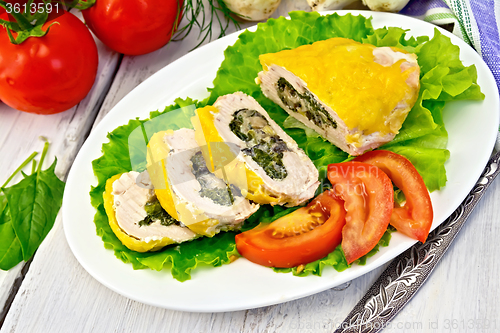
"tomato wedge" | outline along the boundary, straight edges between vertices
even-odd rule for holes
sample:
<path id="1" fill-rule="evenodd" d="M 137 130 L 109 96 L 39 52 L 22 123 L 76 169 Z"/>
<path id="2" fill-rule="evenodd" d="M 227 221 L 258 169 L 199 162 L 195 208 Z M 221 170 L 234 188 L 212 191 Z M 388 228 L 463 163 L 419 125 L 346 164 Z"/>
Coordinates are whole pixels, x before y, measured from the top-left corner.
<path id="1" fill-rule="evenodd" d="M 342 236 L 342 229 L 345 223 L 345 212 L 342 201 L 336 198 L 332 191 L 328 190 L 318 196 L 309 204 L 269 224 L 262 224 L 251 230 L 236 235 L 236 243 L 237 249 L 242 256 L 251 261 L 263 266 L 288 268 L 304 264 L 323 258 L 340 244 Z"/>
<path id="2" fill-rule="evenodd" d="M 414 239 L 425 242 L 432 224 L 433 218 L 433 209 L 429 193 L 421 176 L 409 160 L 398 154 L 389 151 L 377 150 L 365 154 L 356 158 L 355 161 L 367 163 L 377 166 L 385 172 L 396 186 L 403 192 L 406 198 L 406 202 L 400 207 L 394 207 L 390 224 L 394 226 L 397 230 Z"/>
<path id="3" fill-rule="evenodd" d="M 391 181 L 383 171 L 374 165 L 352 161 L 328 165 L 327 176 L 333 187 L 333 191 L 337 196 L 345 201 L 346 223 L 342 233 L 342 248 L 349 264 L 366 254 L 375 247 L 385 232 L 389 224 L 394 204 L 394 194 Z"/>

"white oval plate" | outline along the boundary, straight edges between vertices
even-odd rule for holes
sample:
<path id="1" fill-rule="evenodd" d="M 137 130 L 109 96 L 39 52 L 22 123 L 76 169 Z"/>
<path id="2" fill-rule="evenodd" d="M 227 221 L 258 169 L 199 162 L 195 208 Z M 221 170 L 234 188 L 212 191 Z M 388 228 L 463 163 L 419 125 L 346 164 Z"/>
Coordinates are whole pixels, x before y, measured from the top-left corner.
<path id="1" fill-rule="evenodd" d="M 416 242 L 398 233 L 394 233 L 390 245 L 368 260 L 365 266 L 356 265 L 339 274 L 332 267 L 325 269 L 322 276 L 295 277 L 291 274 L 274 273 L 271 269 L 254 264 L 244 259 L 240 259 L 231 264 L 216 268 L 197 269 L 192 274 L 192 279 L 182 283 L 172 278 L 169 269 L 159 272 L 147 269 L 134 271 L 130 264 L 125 264 L 114 256 L 113 251 L 105 249 L 102 241 L 96 233 L 93 221 L 95 210 L 91 205 L 88 194 L 91 185 L 98 184 L 92 170 L 91 161 L 101 156 L 101 145 L 107 141 L 106 134 L 135 117 L 147 118 L 151 110 L 162 109 L 179 97 L 205 98 L 223 58 L 224 49 L 235 42 L 239 33 L 235 33 L 194 51 L 157 72 L 122 99 L 98 125 L 86 141 L 75 160 L 68 177 L 63 204 L 63 223 L 66 236 L 71 249 L 79 262 L 95 279 L 116 292 L 134 300 L 155 306 L 176 310 L 199 312 L 216 312 L 240 310 L 270 305 L 292 300 L 314 294 L 344 283 L 370 271 L 392 259 Z M 464 42 L 448 32 L 440 30 L 461 48 L 461 58 L 465 65 L 475 64 L 478 72 L 478 82 L 487 98 L 483 101 L 469 101 L 448 103 L 444 112 L 444 118 L 449 134 L 449 146 L 451 157 L 446 164 L 448 180 L 446 188 L 431 194 L 435 211 L 433 229 L 445 220 L 458 206 L 472 188 L 487 162 L 493 148 L 498 129 L 499 117 L 498 91 L 491 72 L 478 54 Z M 396 14 L 360 11 L 339 11 L 339 15 L 350 12 L 356 15 L 372 16 L 373 27 L 393 26 L 411 30 L 407 34 L 433 36 L 435 26 L 425 22 Z"/>

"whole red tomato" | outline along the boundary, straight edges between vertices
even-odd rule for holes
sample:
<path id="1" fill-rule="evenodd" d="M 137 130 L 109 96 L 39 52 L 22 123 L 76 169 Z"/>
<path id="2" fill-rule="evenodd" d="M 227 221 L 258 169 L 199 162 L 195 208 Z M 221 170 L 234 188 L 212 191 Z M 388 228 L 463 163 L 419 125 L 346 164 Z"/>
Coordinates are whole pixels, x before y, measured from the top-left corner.
<path id="1" fill-rule="evenodd" d="M 89 92 L 94 82 L 98 65 L 98 56 L 96 44 L 86 26 L 76 17 L 72 13 L 65 12 L 61 15 L 51 15 L 42 28 L 44 32 L 53 22 L 58 22 L 51 26 L 49 31 L 44 37 L 30 37 L 19 45 L 11 44 L 5 27 L 0 27 L 0 99 L 6 104 L 18 110 L 41 114 L 52 114 L 67 110 L 79 103 Z M 6 19 L 5 14 L 1 17 Z"/>
<path id="2" fill-rule="evenodd" d="M 139 55 L 148 53 L 156 50 L 167 44 L 179 23 L 183 4 L 183 0 L 97 0 L 95 4 L 88 9 L 82 11 L 86 23 L 92 32 L 106 45 L 117 52 L 129 55 Z"/>

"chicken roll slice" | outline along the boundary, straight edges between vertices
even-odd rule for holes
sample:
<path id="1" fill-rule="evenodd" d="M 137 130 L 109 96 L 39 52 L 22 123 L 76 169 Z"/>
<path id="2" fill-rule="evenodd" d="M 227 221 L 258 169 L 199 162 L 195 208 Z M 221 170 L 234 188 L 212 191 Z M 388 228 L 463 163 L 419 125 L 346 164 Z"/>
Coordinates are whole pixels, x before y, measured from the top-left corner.
<path id="1" fill-rule="evenodd" d="M 258 210 L 259 205 L 249 202 L 237 187 L 228 183 L 208 169 L 200 147 L 195 140 L 195 130 L 183 128 L 175 131 L 166 131 L 157 133 L 150 139 L 148 155 L 148 169 L 152 176 L 155 192 L 160 202 L 167 212 L 176 217 L 191 230 L 198 234 L 211 237 L 220 231 L 237 230 L 241 227 L 245 219 Z"/>
<path id="2" fill-rule="evenodd" d="M 123 244 L 130 249 L 139 252 L 156 251 L 169 244 L 180 243 L 194 239 L 197 235 L 165 211 L 160 204 L 155 194 L 147 171 L 140 173 L 132 171 L 114 176 L 107 181 L 104 195 L 104 207 L 106 211 L 111 229 Z"/>
<path id="3" fill-rule="evenodd" d="M 235 169 L 239 165 L 245 169 L 244 178 L 240 180 L 239 188 L 245 188 L 244 195 L 252 201 L 263 204 L 296 206 L 312 198 L 319 184 L 318 179 L 318 172 L 313 163 L 290 136 L 285 133 L 259 104 L 255 99 L 241 92 L 219 97 L 214 105 L 197 110 L 197 127 L 201 127 L 204 134 L 204 140 L 210 145 L 216 142 L 225 142 L 236 148 L 235 155 L 236 164 Z"/>
<path id="4" fill-rule="evenodd" d="M 264 70 L 258 74 L 258 80 L 264 95 L 279 105 L 292 116 L 314 130 L 341 149 L 352 155 L 359 155 L 392 140 L 400 129 L 407 115 L 417 99 L 419 91 L 419 68 L 416 55 L 393 47 L 377 47 L 343 38 L 333 38 L 297 48 L 259 56 Z"/>

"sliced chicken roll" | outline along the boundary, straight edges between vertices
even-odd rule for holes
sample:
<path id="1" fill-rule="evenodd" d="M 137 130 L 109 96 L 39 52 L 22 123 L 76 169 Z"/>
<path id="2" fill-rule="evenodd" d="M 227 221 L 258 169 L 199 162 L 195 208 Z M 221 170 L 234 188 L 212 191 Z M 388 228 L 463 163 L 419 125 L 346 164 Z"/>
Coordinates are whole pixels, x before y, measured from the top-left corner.
<path id="1" fill-rule="evenodd" d="M 341 149 L 352 155 L 359 155 L 392 140 L 400 129 L 408 113 L 417 99 L 419 91 L 419 68 L 416 55 L 393 47 L 377 47 L 343 38 L 333 38 L 293 49 L 259 56 L 263 69 L 257 79 L 265 96 L 269 98 L 279 105 L 292 116 L 314 130 Z"/>
<path id="2" fill-rule="evenodd" d="M 298 146 L 295 141 L 282 130 L 270 117 L 254 98 L 240 92 L 222 96 L 213 105 L 197 110 L 197 118 L 193 121 L 195 128 L 200 128 L 204 135 L 204 139 L 210 146 L 218 142 L 226 142 L 234 152 L 235 159 L 230 170 L 244 168 L 244 176 L 234 180 L 241 189 L 245 188 L 244 195 L 252 201 L 263 204 L 296 206 L 313 197 L 318 185 L 318 172 L 311 160 Z"/>
<path id="3" fill-rule="evenodd" d="M 245 219 L 258 210 L 259 205 L 250 202 L 243 196 L 238 188 L 228 183 L 210 171 L 207 166 L 200 147 L 195 140 L 195 130 L 183 128 L 175 131 L 167 131 L 156 133 L 149 142 L 148 159 L 148 170 L 153 181 L 156 195 L 166 211 L 179 220 L 191 230 L 197 234 L 211 237 L 220 231 L 239 230 Z"/>
<path id="4" fill-rule="evenodd" d="M 104 207 L 106 211 L 111 229 L 123 244 L 130 249 L 139 252 L 156 251 L 169 244 L 180 243 L 194 239 L 199 236 L 174 218 L 163 209 L 156 196 L 147 171 L 140 173 L 132 171 L 114 176 L 107 181 L 104 196 Z"/>

